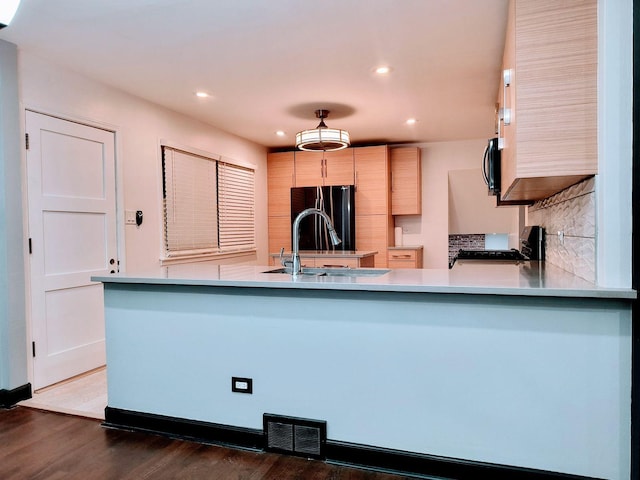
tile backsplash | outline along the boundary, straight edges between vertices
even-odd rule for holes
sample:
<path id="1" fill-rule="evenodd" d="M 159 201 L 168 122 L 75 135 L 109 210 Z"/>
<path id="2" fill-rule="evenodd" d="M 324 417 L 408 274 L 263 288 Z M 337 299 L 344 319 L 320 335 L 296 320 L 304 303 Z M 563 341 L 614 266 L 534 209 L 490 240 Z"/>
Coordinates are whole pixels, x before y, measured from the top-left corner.
<path id="1" fill-rule="evenodd" d="M 546 248 L 545 261 L 575 274 L 575 275 L 595 283 L 596 279 L 595 264 L 596 220 L 595 177 L 591 177 L 551 197 L 537 202 L 528 208 L 528 225 L 540 225 L 545 228 L 546 238 Z"/>
<path id="2" fill-rule="evenodd" d="M 448 259 L 450 264 L 453 259 L 460 249 L 469 250 L 485 250 L 485 234 L 451 234 L 449 236 Z"/>

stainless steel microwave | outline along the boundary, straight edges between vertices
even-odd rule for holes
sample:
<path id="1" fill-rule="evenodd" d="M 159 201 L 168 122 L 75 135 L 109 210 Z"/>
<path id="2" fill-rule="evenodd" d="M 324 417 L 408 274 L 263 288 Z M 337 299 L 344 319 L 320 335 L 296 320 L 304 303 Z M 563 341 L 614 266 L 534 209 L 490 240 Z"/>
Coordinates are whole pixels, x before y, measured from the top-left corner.
<path id="1" fill-rule="evenodd" d="M 482 169 L 484 180 L 488 188 L 488 195 L 500 195 L 501 159 L 501 152 L 498 146 L 498 138 L 495 137 L 488 140 L 488 143 L 484 153 Z"/>

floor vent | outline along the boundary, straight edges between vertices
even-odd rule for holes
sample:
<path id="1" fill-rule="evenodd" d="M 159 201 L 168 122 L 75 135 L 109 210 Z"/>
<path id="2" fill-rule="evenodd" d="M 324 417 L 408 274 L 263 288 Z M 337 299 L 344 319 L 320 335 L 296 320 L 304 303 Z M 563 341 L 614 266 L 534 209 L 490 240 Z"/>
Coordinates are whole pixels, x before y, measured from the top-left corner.
<path id="1" fill-rule="evenodd" d="M 269 414 L 264 414 L 263 419 L 266 450 L 273 452 L 282 453 L 318 459 L 324 459 L 324 451 L 326 443 L 326 421 L 321 421 L 292 417 Z"/>

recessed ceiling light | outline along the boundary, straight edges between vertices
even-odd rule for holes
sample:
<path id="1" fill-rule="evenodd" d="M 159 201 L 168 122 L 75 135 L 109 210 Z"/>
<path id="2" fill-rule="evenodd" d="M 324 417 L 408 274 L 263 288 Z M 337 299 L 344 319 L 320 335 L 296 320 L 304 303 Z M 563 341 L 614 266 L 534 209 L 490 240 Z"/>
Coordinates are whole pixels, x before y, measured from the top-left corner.
<path id="1" fill-rule="evenodd" d="M 279 130 L 274 133 L 278 136 L 283 137 L 287 134 L 284 131 L 280 130 Z"/>
<path id="2" fill-rule="evenodd" d="M 375 73 L 379 75 L 386 75 L 386 74 L 390 73 L 391 69 L 389 66 L 380 66 L 375 69 Z"/>
<path id="3" fill-rule="evenodd" d="M 408 125 L 413 125 L 417 123 L 417 120 L 414 118 L 408 118 L 405 123 Z"/>
<path id="4" fill-rule="evenodd" d="M 195 93 L 196 96 L 200 98 L 208 98 L 210 95 L 208 93 L 201 91 L 199 91 Z"/>

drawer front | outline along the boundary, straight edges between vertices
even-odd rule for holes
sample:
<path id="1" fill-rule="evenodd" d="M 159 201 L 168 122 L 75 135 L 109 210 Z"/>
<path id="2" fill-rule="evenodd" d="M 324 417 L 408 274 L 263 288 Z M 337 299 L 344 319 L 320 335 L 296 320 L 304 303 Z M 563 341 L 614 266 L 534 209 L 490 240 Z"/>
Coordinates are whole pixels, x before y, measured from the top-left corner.
<path id="1" fill-rule="evenodd" d="M 334 258 L 320 257 L 316 257 L 315 262 L 317 267 L 335 267 L 337 268 L 342 267 L 359 268 L 359 258 Z"/>
<path id="2" fill-rule="evenodd" d="M 412 260 L 397 260 L 389 259 L 388 264 L 388 268 L 395 269 L 403 269 L 410 268 L 412 269 L 417 268 L 416 262 Z"/>
<path id="3" fill-rule="evenodd" d="M 394 249 L 396 250 L 389 250 L 389 261 L 396 261 L 401 260 L 414 262 L 416 259 L 416 250 L 400 250 Z"/>

